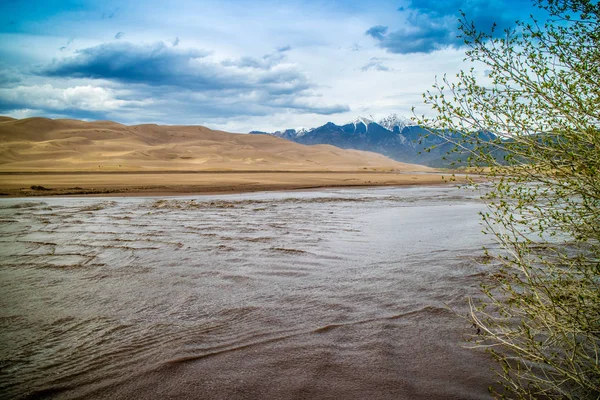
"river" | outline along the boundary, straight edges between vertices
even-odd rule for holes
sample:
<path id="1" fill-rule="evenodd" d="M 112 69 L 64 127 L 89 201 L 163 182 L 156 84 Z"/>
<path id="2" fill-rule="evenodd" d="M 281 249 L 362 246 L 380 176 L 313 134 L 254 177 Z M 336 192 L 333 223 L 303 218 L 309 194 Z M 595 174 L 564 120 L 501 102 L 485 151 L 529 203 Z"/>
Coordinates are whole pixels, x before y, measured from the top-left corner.
<path id="1" fill-rule="evenodd" d="M 483 245 L 492 245 L 482 233 L 477 213 L 484 208 L 476 193 L 448 186 L 346 189 L 214 196 L 0 199 L 0 397 L 5 398 L 109 398 L 132 399 L 177 398 L 225 399 L 489 399 L 487 389 L 494 379 L 491 362 L 485 352 L 466 348 L 465 338 L 476 332 L 460 315 L 466 314 L 466 297 L 477 295 L 479 283 L 491 268 L 478 262 Z"/>

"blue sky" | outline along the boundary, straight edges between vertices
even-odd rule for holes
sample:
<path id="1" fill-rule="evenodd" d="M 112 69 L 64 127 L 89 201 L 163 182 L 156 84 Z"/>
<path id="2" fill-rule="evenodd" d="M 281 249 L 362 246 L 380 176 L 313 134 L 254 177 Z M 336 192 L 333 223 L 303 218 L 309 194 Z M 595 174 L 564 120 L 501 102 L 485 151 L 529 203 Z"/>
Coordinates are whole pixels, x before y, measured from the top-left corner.
<path id="1" fill-rule="evenodd" d="M 56 118 L 109 119 L 124 123 L 197 124 L 235 132 L 317 126 L 329 121 L 344 123 L 360 115 L 380 118 L 393 113 L 410 117 L 413 104 L 419 111 L 427 112 L 420 95 L 432 85 L 436 75 L 453 74 L 469 66 L 463 63 L 464 51 L 458 38 L 457 21 L 461 9 L 484 30 L 496 22 L 501 27 L 511 26 L 516 19 L 524 19 L 532 10 L 530 1 L 459 0 L 301 1 L 158 1 L 8 0 L 0 2 L 0 114 L 16 117 L 45 116 Z"/>

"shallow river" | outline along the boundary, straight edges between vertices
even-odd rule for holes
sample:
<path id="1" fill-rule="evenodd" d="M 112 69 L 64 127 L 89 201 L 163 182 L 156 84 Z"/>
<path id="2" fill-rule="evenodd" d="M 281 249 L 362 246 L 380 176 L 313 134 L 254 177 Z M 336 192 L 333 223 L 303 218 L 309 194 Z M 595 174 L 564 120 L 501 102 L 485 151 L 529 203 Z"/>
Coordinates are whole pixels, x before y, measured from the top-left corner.
<path id="1" fill-rule="evenodd" d="M 474 193 L 450 187 L 362 189 L 183 197 L 1 199 L 0 206 L 0 394 L 2 398 L 95 398 L 308 399 L 488 399 L 487 387 L 492 383 L 491 363 L 484 352 L 465 348 L 464 340 L 474 329 L 454 313 L 466 314 L 465 297 L 475 294 L 487 267 L 476 262 L 487 237 L 482 235 L 477 212 L 483 208 Z"/>

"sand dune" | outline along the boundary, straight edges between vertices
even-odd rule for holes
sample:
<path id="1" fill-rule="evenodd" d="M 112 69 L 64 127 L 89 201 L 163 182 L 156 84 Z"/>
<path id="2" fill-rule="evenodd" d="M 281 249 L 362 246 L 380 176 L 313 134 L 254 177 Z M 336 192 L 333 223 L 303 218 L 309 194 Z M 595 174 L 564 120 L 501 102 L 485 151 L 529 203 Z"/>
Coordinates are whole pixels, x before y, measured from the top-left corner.
<path id="1" fill-rule="evenodd" d="M 150 124 L 129 126 L 109 121 L 89 122 L 65 119 L 30 118 L 18 120 L 6 117 L 0 117 L 0 172 L 72 172 L 76 171 L 95 172 L 168 171 L 409 171 L 432 171 L 429 167 L 400 163 L 375 153 L 341 149 L 327 145 L 305 146 L 267 135 L 254 135 L 236 134 L 213 130 L 199 126 L 162 126 Z"/>
<path id="2" fill-rule="evenodd" d="M 152 124 L 129 126 L 109 121 L 86 122 L 77 120 L 33 118 L 19 120 L 0 116 L 0 195 L 17 196 L 82 195 L 148 195 L 210 193 L 229 193 L 255 191 L 358 186 L 387 186 L 443 183 L 442 175 L 430 168 L 418 165 L 401 163 L 375 153 L 353 150 L 345 150 L 328 145 L 305 146 L 268 135 L 251 135 L 222 132 L 199 126 L 161 126 Z"/>

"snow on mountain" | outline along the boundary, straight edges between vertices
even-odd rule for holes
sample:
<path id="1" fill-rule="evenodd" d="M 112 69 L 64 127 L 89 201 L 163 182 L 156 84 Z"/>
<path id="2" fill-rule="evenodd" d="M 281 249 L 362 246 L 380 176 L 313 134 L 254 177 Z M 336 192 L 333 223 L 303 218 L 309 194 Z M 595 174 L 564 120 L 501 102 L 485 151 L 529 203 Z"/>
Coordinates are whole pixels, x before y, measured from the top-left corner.
<path id="1" fill-rule="evenodd" d="M 363 133 L 369 132 L 369 127 L 372 123 L 376 125 L 372 127 L 377 131 L 381 131 L 381 128 L 397 133 L 401 132 L 404 127 L 412 126 L 413 125 L 409 119 L 401 117 L 396 114 L 393 114 L 382 119 L 378 122 L 375 121 L 372 115 L 365 117 L 360 116 L 349 122 L 347 124 L 341 125 L 341 127 L 352 126 L 354 127 L 354 132 Z M 305 136 L 307 134 L 325 127 L 334 128 L 339 126 L 331 122 L 319 127 L 308 128 L 303 127 L 299 127 L 295 129 L 287 129 L 269 133 L 274 136 L 288 138 L 287 139 Z M 266 133 L 259 131 L 254 131 L 250 133 Z"/>
<path id="2" fill-rule="evenodd" d="M 309 129 L 302 128 L 294 129 L 288 129 L 271 133 L 271 135 L 307 145 L 327 144 L 346 149 L 363 150 L 377 152 L 402 162 L 411 162 L 433 166 L 448 166 L 454 160 L 460 160 L 461 154 L 452 154 L 448 159 L 448 153 L 454 145 L 443 137 L 454 133 L 439 130 L 432 136 L 426 128 L 416 125 L 406 118 L 393 114 L 376 122 L 372 118 L 359 117 L 344 125 L 337 125 L 333 122 L 329 122 L 321 126 Z M 481 131 L 478 135 L 479 140 L 484 141 L 493 139 L 495 135 Z M 266 133 L 254 131 L 250 133 Z"/>
<path id="3" fill-rule="evenodd" d="M 307 129 L 303 127 L 300 127 L 295 129 L 296 135 L 296 137 L 304 136 L 306 133 L 310 132 L 310 131 L 315 128 L 309 129 Z"/>
<path id="4" fill-rule="evenodd" d="M 349 123 L 349 124 L 353 124 L 355 128 L 355 132 L 358 128 L 358 125 L 363 124 L 365 127 L 365 131 L 369 132 L 368 131 L 368 128 L 371 123 L 374 123 L 372 116 L 368 116 L 371 118 L 361 117 L 357 117 L 356 119 Z"/>
<path id="5" fill-rule="evenodd" d="M 395 127 L 398 127 L 398 131 L 402 131 L 403 127 L 411 126 L 414 124 L 408 118 L 400 117 L 396 114 L 392 114 L 384 118 L 379 121 L 379 125 L 380 125 L 389 130 L 393 132 Z"/>

